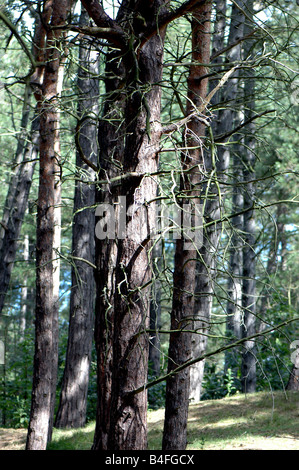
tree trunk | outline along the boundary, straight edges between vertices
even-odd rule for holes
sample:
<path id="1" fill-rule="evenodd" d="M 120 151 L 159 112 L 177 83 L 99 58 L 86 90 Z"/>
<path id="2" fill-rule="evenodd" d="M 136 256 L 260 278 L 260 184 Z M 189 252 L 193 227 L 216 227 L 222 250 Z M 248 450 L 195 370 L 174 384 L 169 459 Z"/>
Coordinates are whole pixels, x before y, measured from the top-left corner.
<path id="1" fill-rule="evenodd" d="M 19 164 L 16 177 L 14 176 L 6 202 L 7 202 L 6 209 L 3 218 L 5 230 L 1 243 L 0 256 L 0 312 L 2 311 L 5 301 L 5 297 L 9 287 L 11 275 L 15 260 L 22 224 L 27 207 L 29 194 L 31 186 L 38 150 L 38 142 L 39 136 L 38 132 L 39 124 L 39 118 L 35 116 L 32 122 L 31 137 L 23 152 L 23 161 Z"/>
<path id="2" fill-rule="evenodd" d="M 148 364 L 148 339 L 145 331 L 148 327 L 150 298 L 150 280 L 151 276 L 149 248 L 149 231 L 153 230 L 154 206 L 145 207 L 144 202 L 155 198 L 158 184 L 153 179 L 141 175 L 157 172 L 160 133 L 160 104 L 161 92 L 159 84 L 162 74 L 163 41 L 164 31 L 160 30 L 159 36 L 155 31 L 144 45 L 132 48 L 131 40 L 120 53 L 116 48 L 108 51 L 106 65 L 106 99 L 103 116 L 99 129 L 100 157 L 100 180 L 107 180 L 107 184 L 99 185 L 96 197 L 99 207 L 98 216 L 106 203 L 112 208 L 118 225 L 119 217 L 125 223 L 117 237 L 103 234 L 103 227 L 100 220 L 96 225 L 96 304 L 95 337 L 98 360 L 98 389 L 99 393 L 95 436 L 93 450 L 107 449 L 112 450 L 145 449 L 147 445 L 146 419 L 147 411 L 147 393 L 129 393 L 147 382 Z M 145 24 L 152 24 L 157 13 L 161 11 L 167 2 L 163 1 L 137 2 L 132 10 L 128 8 L 128 2 L 122 2 L 116 20 L 112 23 L 117 34 L 121 28 L 134 40 L 142 33 Z M 99 4 L 83 1 L 84 6 L 99 27 L 104 22 L 112 24 Z M 145 21 L 140 23 L 137 16 L 142 17 Z M 113 177 L 118 177 L 119 181 L 113 181 Z"/>
<path id="3" fill-rule="evenodd" d="M 244 316 L 242 325 L 243 337 L 254 335 L 256 332 L 256 294 L 255 265 L 256 267 L 255 254 L 255 219 L 254 210 L 248 210 L 253 206 L 254 200 L 254 183 L 252 182 L 255 178 L 254 166 L 255 164 L 255 126 L 252 121 L 247 127 L 244 142 L 245 143 L 243 157 L 244 170 L 243 171 L 245 187 L 244 194 L 244 225 L 243 229 L 244 235 L 243 260 L 243 281 L 242 300 L 243 314 Z M 242 390 L 245 393 L 251 393 L 256 391 L 256 350 L 255 341 L 245 341 L 242 356 L 241 376 Z M 251 69 L 246 71 L 246 76 L 244 88 L 245 107 L 245 121 L 253 117 L 255 108 L 254 97 L 255 90 L 254 71 Z M 247 41 L 244 53 L 246 58 L 251 53 L 252 45 L 252 41 Z M 253 4 L 253 0 L 250 0 L 246 5 L 249 13 L 252 18 Z M 252 30 L 252 25 L 250 22 L 245 29 L 245 33 Z"/>
<path id="4" fill-rule="evenodd" d="M 193 328 L 196 332 L 192 337 L 192 353 L 195 357 L 204 354 L 207 346 L 208 336 L 207 337 L 213 300 L 214 282 L 216 274 L 215 265 L 215 256 L 221 230 L 220 223 L 205 229 L 203 235 L 203 246 L 199 249 L 198 260 L 196 270 L 196 281 Z M 216 220 L 220 217 L 221 206 L 222 202 L 219 195 L 219 190 L 223 190 L 221 182 L 225 177 L 225 172 L 228 166 L 229 161 L 227 149 L 219 147 L 217 153 L 212 148 L 210 152 L 206 151 L 204 155 L 206 183 L 202 184 L 202 193 L 204 216 L 207 223 Z M 212 45 L 212 53 L 216 54 L 224 48 L 224 37 L 226 21 L 226 1 L 221 0 L 216 2 L 216 17 Z M 190 400 L 196 402 L 200 401 L 204 371 L 205 361 L 203 360 L 190 367 Z M 222 133 L 224 122 L 219 116 L 220 112 L 216 112 L 216 115 L 212 123 L 212 130 L 215 135 Z M 215 103 L 217 97 L 223 94 L 222 89 L 213 96 L 212 104 Z M 217 84 L 217 80 L 211 80 L 210 85 L 210 89 L 214 88 Z M 212 62 L 217 65 L 222 59 L 218 57 Z M 218 180 L 218 185 L 216 185 L 210 180 Z M 209 55 L 204 59 L 209 63 Z"/>
<path id="5" fill-rule="evenodd" d="M 299 352 L 297 347 L 297 351 L 296 351 L 292 354 L 294 354 L 293 366 L 286 388 L 288 390 L 295 391 L 299 392 Z M 298 346 L 298 341 L 297 344 Z"/>
<path id="6" fill-rule="evenodd" d="M 36 257 L 36 306 L 34 367 L 31 412 L 26 445 L 26 450 L 45 450 L 49 436 L 51 436 L 52 406 L 56 386 L 58 355 L 58 325 L 54 289 L 53 255 L 55 216 L 54 210 L 55 204 L 55 157 L 57 129 L 59 114 L 57 110 L 58 78 L 60 63 L 60 54 L 58 44 L 61 37 L 61 30 L 59 26 L 64 25 L 70 8 L 70 1 L 56 1 L 45 2 L 44 9 L 44 18 L 51 16 L 47 22 L 51 27 L 47 31 L 46 61 L 39 104 L 40 110 L 40 159 L 39 188 L 37 208 Z"/>
<path id="7" fill-rule="evenodd" d="M 243 226 L 243 216 L 238 214 L 243 208 L 243 196 L 242 192 L 239 188 L 238 183 L 242 179 L 241 148 L 240 144 L 229 144 L 220 148 L 220 154 L 225 156 L 228 161 L 227 170 L 230 164 L 232 167 L 232 193 L 231 197 L 232 203 L 232 214 L 237 213 L 232 217 L 230 238 L 229 240 L 230 246 L 229 250 L 230 254 L 228 272 L 228 284 L 227 288 L 228 292 L 227 309 L 227 334 L 232 338 L 241 338 L 242 280 L 242 245 L 243 247 L 241 233 Z M 219 112 L 219 120 L 220 122 L 218 131 L 220 135 L 224 135 L 240 124 L 240 116 L 237 107 L 240 92 L 239 87 L 239 71 L 236 70 L 232 78 L 224 87 L 222 97 L 225 108 Z M 244 35 L 244 14 L 238 7 L 244 8 L 244 1 L 237 1 L 232 7 L 229 36 L 228 41 L 228 46 L 235 45 L 229 49 L 226 55 L 226 62 L 238 64 L 242 58 L 242 44 L 240 40 Z M 225 352 L 225 371 L 234 365 L 236 359 L 234 350 Z M 224 140 L 229 142 L 229 137 Z M 236 136 L 234 139 L 240 138 L 240 136 Z"/>
<path id="8" fill-rule="evenodd" d="M 148 339 L 146 331 L 149 325 L 151 267 L 150 262 L 150 236 L 155 226 L 155 213 L 153 203 L 146 208 L 145 201 L 154 199 L 157 192 L 157 184 L 154 179 L 146 177 L 126 180 L 122 187 L 126 200 L 128 209 L 126 231 L 126 237 L 118 241 L 118 252 L 115 276 L 114 323 L 113 365 L 111 399 L 111 417 L 108 450 L 143 450 L 147 448 L 147 393 L 144 391 L 135 395 L 129 392 L 146 383 L 148 370 Z M 139 59 L 139 75 L 141 82 L 151 87 L 144 97 L 138 91 L 127 99 L 125 118 L 127 136 L 124 151 L 124 172 L 129 173 L 151 174 L 157 172 L 160 131 L 156 124 L 160 119 L 160 107 L 161 91 L 159 85 L 162 75 L 163 37 L 164 33 L 160 31 L 160 35 L 155 34 L 141 49 Z"/>
<path id="9" fill-rule="evenodd" d="M 179 365 L 187 361 L 191 356 L 192 337 L 190 333 L 183 330 L 193 325 L 196 260 L 198 247 L 194 246 L 189 250 L 185 248 L 185 238 L 180 238 L 176 243 L 175 261 L 173 281 L 173 297 L 171 317 L 171 330 L 168 357 L 168 374 Z M 187 423 L 190 388 L 190 368 L 185 369 L 174 375 L 170 375 L 166 384 L 166 394 L 165 415 L 162 450 L 185 450 L 187 443 Z M 190 68 L 188 84 L 187 116 L 195 109 L 201 107 L 207 93 L 208 80 L 199 78 L 206 74 L 206 67 L 197 64 L 204 64 L 209 62 L 210 52 L 210 26 L 211 4 L 207 3 L 197 8 L 193 14 L 192 23 L 192 59 L 194 63 Z M 183 193 L 187 191 L 188 197 L 192 196 L 195 207 L 200 203 L 197 199 L 200 195 L 201 172 L 203 168 L 203 157 L 200 143 L 205 134 L 205 126 L 195 118 L 190 121 L 186 134 L 186 143 L 190 148 L 186 154 L 182 154 L 182 169 L 186 172 L 181 178 L 180 189 Z M 181 233 L 184 233 L 184 226 L 181 226 Z"/>
<path id="10" fill-rule="evenodd" d="M 95 221 L 92 207 L 95 202 L 95 187 L 78 181 L 75 186 L 73 231 L 72 244 L 73 265 L 72 270 L 72 283 L 70 303 L 69 332 L 65 366 L 61 390 L 60 402 L 56 417 L 55 426 L 59 428 L 78 428 L 84 426 L 86 418 L 87 397 L 93 333 L 94 303 L 95 288 L 93 268 L 88 263 L 94 263 L 94 229 Z M 98 112 L 99 81 L 96 76 L 98 72 L 98 62 L 97 53 L 92 52 L 88 43 L 82 39 L 79 52 L 78 91 L 78 114 L 82 123 L 78 140 L 84 154 L 92 164 L 97 164 L 97 127 L 95 122 Z M 77 153 L 77 174 L 79 179 L 81 175 L 88 176 L 92 180 L 95 172 L 83 162 L 78 151 Z M 82 9 L 80 21 L 80 25 L 87 25 L 88 14 Z"/>
<path id="11" fill-rule="evenodd" d="M 96 291 L 95 316 L 95 342 L 97 353 L 97 382 L 98 394 L 96 428 L 92 450 L 107 450 L 110 425 L 111 393 L 113 360 L 114 310 L 115 275 L 115 270 L 117 262 L 117 241 L 113 238 L 100 237 L 96 235 L 95 254 L 95 263 L 97 268 L 95 272 Z M 109 180 L 117 175 L 118 169 L 123 165 L 123 141 L 119 136 L 125 136 L 123 120 L 125 101 L 119 90 L 121 86 L 121 77 L 124 77 L 124 70 L 122 65 L 118 63 L 118 55 L 112 52 L 107 55 L 105 70 L 106 74 L 105 86 L 107 98 L 105 104 L 102 118 L 99 124 L 98 140 L 99 144 L 99 179 L 104 180 Z M 118 216 L 118 187 L 114 187 L 112 192 L 109 188 L 96 186 L 96 202 L 100 205 L 106 204 L 110 207 L 115 207 L 116 219 Z"/>
<path id="12" fill-rule="evenodd" d="M 153 376 L 158 377 L 160 373 L 160 358 L 161 354 L 160 349 L 160 341 L 159 332 L 158 332 L 161 327 L 161 283 L 159 278 L 161 269 L 162 259 L 162 241 L 156 241 L 156 242 L 153 248 L 153 269 L 154 277 L 152 287 L 152 296 L 150 306 L 150 327 L 149 356 L 149 360 L 151 364 Z"/>
<path id="13" fill-rule="evenodd" d="M 33 117 L 30 131 L 28 131 L 28 123 L 30 116 L 31 86 L 28 84 L 25 89 L 23 110 L 21 124 L 21 136 L 18 142 L 17 148 L 13 165 L 15 171 L 12 175 L 10 180 L 1 223 L 0 228 L 0 316 L 3 309 L 14 263 L 21 229 L 26 209 L 33 175 L 35 166 L 35 160 L 37 156 L 38 134 L 39 120 L 36 115 Z"/>
<path id="14" fill-rule="evenodd" d="M 21 294 L 21 303 L 20 326 L 20 340 L 24 340 L 25 333 L 26 329 L 27 304 L 28 292 L 27 280 L 27 276 L 25 273 L 25 276 L 23 280 Z M 23 258 L 25 265 L 28 265 L 29 257 L 29 237 L 27 233 L 24 237 Z"/>

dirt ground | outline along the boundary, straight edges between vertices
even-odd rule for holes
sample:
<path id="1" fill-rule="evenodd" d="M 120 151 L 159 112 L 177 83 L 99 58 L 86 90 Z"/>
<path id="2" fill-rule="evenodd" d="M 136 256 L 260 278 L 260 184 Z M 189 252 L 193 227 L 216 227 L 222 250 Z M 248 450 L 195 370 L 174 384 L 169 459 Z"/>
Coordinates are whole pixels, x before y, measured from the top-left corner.
<path id="1" fill-rule="evenodd" d="M 24 450 L 26 441 L 27 431 L 26 429 L 2 429 L 4 428 L 0 429 L 0 451 L 5 450 Z"/>

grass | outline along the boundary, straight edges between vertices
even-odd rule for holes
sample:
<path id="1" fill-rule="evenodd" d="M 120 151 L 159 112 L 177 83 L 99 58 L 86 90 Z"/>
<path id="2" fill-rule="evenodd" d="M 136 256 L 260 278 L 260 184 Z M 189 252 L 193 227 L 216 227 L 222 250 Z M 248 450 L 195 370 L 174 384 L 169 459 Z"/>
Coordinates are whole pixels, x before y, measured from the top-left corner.
<path id="1" fill-rule="evenodd" d="M 245 396 L 238 395 L 218 400 L 210 400 L 191 405 L 189 409 L 188 432 L 188 450 L 283 450 L 299 450 L 299 392 L 293 392 L 283 393 L 277 392 L 273 394 L 262 392 Z M 162 409 L 151 413 L 149 417 L 149 445 L 151 450 L 160 450 L 164 415 Z"/>
<path id="2" fill-rule="evenodd" d="M 299 450 L 299 392 L 278 392 L 272 393 L 261 392 L 245 396 L 238 395 L 218 400 L 203 401 L 199 403 L 190 405 L 188 427 L 188 450 L 245 450 L 249 449 L 260 450 Z M 48 450 L 89 450 L 92 444 L 95 425 L 93 421 L 83 428 L 76 430 L 54 430 L 53 438 Z M 150 450 L 161 450 L 164 414 L 164 409 L 155 411 L 150 411 L 148 419 L 148 438 Z M 0 450 L 9 449 L 24 449 L 26 430 L 2 429 L 0 431 Z"/>

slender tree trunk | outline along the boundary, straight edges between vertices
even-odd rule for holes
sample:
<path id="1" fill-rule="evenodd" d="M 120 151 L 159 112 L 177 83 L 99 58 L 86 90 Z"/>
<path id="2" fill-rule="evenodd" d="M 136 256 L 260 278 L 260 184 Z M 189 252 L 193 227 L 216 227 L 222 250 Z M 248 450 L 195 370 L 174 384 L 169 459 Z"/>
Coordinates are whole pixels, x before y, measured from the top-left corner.
<path id="1" fill-rule="evenodd" d="M 8 225 L 9 219 L 13 210 L 13 201 L 18 183 L 19 170 L 19 166 L 24 159 L 24 151 L 27 146 L 26 141 L 31 140 L 31 131 L 28 130 L 28 125 L 30 114 L 30 106 L 32 94 L 32 89 L 29 83 L 26 84 L 24 95 L 24 99 L 22 116 L 20 125 L 21 129 L 21 135 L 18 141 L 15 157 L 12 165 L 14 170 L 17 169 L 17 171 L 14 171 L 9 182 L 9 186 L 3 211 L 2 219 L 0 227 L 0 249 L 1 249 L 5 235 L 6 228 Z"/>
<path id="2" fill-rule="evenodd" d="M 17 148 L 13 165 L 15 170 L 11 177 L 4 207 L 0 229 L 0 316 L 3 309 L 6 295 L 8 290 L 12 271 L 14 264 L 21 228 L 28 200 L 35 163 L 34 159 L 38 156 L 36 149 L 37 143 L 39 119 L 35 116 L 33 119 L 30 131 L 28 131 L 28 125 L 30 114 L 30 105 L 32 93 L 30 84 L 28 84 L 25 89 L 23 110 L 21 124 L 21 136 L 18 142 Z"/>
<path id="3" fill-rule="evenodd" d="M 194 312 L 194 300 L 197 247 L 188 250 L 184 248 L 185 238 L 180 238 L 176 243 L 175 261 L 173 283 L 173 299 L 171 317 L 171 331 L 169 349 L 168 371 L 169 375 L 173 369 L 187 361 L 191 357 L 192 337 L 190 333 L 183 330 L 192 328 Z M 173 376 L 171 374 L 167 380 L 164 429 L 163 434 L 163 450 L 185 450 L 187 443 L 187 424 L 190 387 L 190 369 L 187 368 Z M 207 94 L 208 80 L 199 78 L 206 74 L 205 67 L 197 64 L 208 63 L 210 55 L 210 26 L 211 4 L 207 3 L 197 8 L 193 14 L 192 23 L 192 59 L 194 63 L 190 68 L 188 83 L 188 94 L 187 115 L 201 106 Z M 201 171 L 203 170 L 203 157 L 200 143 L 205 134 L 205 126 L 195 118 L 190 121 L 186 137 L 187 144 L 191 148 L 186 155 L 182 153 L 182 170 L 189 170 L 181 179 L 181 191 L 186 191 L 195 198 L 200 196 Z M 198 200 L 194 199 L 194 205 L 198 204 Z"/>
<path id="4" fill-rule="evenodd" d="M 210 226 L 203 234 L 203 246 L 199 249 L 196 273 L 196 283 L 194 311 L 194 319 L 193 328 L 196 332 L 192 337 L 192 352 L 193 356 L 199 356 L 204 354 L 207 346 L 210 318 L 213 300 L 214 282 L 216 274 L 215 265 L 215 258 L 221 230 L 220 224 Z M 216 153 L 214 149 L 204 154 L 204 163 L 206 182 L 202 186 L 202 192 L 204 219 L 208 222 L 216 220 L 220 217 L 221 206 L 222 202 L 218 192 L 223 190 L 221 182 L 225 177 L 225 172 L 228 166 L 229 160 L 227 150 L 220 147 Z M 224 48 L 224 39 L 226 20 L 226 1 L 220 0 L 215 3 L 216 17 L 212 45 L 212 53 L 216 54 Z M 205 362 L 204 360 L 190 367 L 190 400 L 196 402 L 200 401 Z M 214 134 L 218 134 L 222 133 L 224 123 L 217 112 L 212 124 L 212 129 Z M 221 90 L 216 93 L 211 103 L 215 103 L 217 97 L 223 93 Z M 210 89 L 214 88 L 217 84 L 217 80 L 210 81 Z M 218 56 L 213 63 L 218 64 L 222 59 Z M 218 185 L 215 185 L 211 180 L 218 180 Z M 208 50 L 207 55 L 204 59 L 209 62 Z"/>
<path id="5" fill-rule="evenodd" d="M 232 337 L 241 338 L 242 294 L 242 255 L 242 249 L 243 243 L 242 239 L 243 219 L 243 215 L 236 215 L 232 217 L 230 239 L 230 254 L 228 272 L 228 284 L 227 288 L 228 292 L 227 309 L 227 334 Z M 223 100 L 225 104 L 225 108 L 219 114 L 219 119 L 222 123 L 219 129 L 219 133 L 224 135 L 239 125 L 241 119 L 237 107 L 240 92 L 239 85 L 239 71 L 235 70 L 232 80 L 224 86 L 223 95 Z M 226 153 L 226 157 L 232 167 L 232 178 L 231 182 L 232 190 L 232 213 L 239 213 L 243 208 L 243 195 L 238 184 L 243 176 L 242 172 L 241 153 L 243 149 L 239 143 L 225 146 L 220 150 L 222 154 Z M 242 43 L 239 42 L 244 35 L 244 15 L 241 9 L 245 8 L 242 0 L 232 5 L 229 37 L 228 40 L 228 46 L 236 44 L 231 47 L 226 55 L 226 61 L 232 63 L 238 64 L 242 58 Z M 236 360 L 235 355 L 235 350 L 227 351 L 225 357 L 225 370 L 233 366 Z M 235 139 L 241 138 L 240 136 L 236 136 Z"/>
<path id="6" fill-rule="evenodd" d="M 254 164 L 255 166 L 255 138 L 254 136 L 255 126 L 253 122 L 247 126 L 244 142 L 245 146 L 243 156 L 244 170 L 243 170 L 245 186 L 244 195 L 244 220 L 243 277 L 242 304 L 244 315 L 242 326 L 243 332 L 243 337 L 254 335 L 256 331 L 256 291 L 255 268 L 256 264 L 255 257 L 255 241 L 256 237 L 255 218 L 254 210 L 248 210 L 253 206 L 255 194 L 253 181 L 255 177 Z M 242 354 L 241 379 L 243 392 L 250 393 L 255 392 L 256 388 L 256 347 L 254 341 L 246 341 L 244 344 L 244 350 Z M 255 107 L 254 96 L 255 91 L 254 70 L 247 70 L 244 88 L 245 108 L 245 121 L 251 118 L 254 114 Z M 252 41 L 247 41 L 244 53 L 246 58 L 251 52 L 252 45 Z M 250 0 L 246 5 L 252 18 L 253 4 L 253 0 Z M 245 34 L 252 29 L 252 24 L 248 23 L 245 29 Z"/>
<path id="7" fill-rule="evenodd" d="M 242 338 L 242 324 L 243 320 L 242 303 L 243 258 L 243 214 L 239 214 L 243 211 L 244 197 L 240 183 L 243 178 L 243 167 L 241 162 L 243 147 L 239 144 L 235 144 L 232 148 L 233 156 L 232 161 L 233 167 L 232 174 L 233 178 L 232 183 L 232 214 L 234 214 L 231 220 L 231 231 L 229 241 L 230 246 L 229 249 L 230 255 L 228 273 L 228 287 L 227 315 L 227 334 L 232 341 Z M 225 356 L 225 364 L 224 369 L 226 373 L 229 368 L 236 374 L 239 367 L 239 353 L 238 349 L 227 350 Z"/>
<path id="8" fill-rule="evenodd" d="M 52 406 L 56 386 L 58 355 L 58 343 L 57 316 L 54 292 L 53 263 L 54 230 L 55 224 L 55 171 L 56 167 L 55 158 L 57 127 L 59 113 L 57 112 L 58 76 L 60 64 L 60 54 L 58 44 L 61 37 L 59 26 L 64 25 L 70 8 L 70 1 L 49 1 L 44 3 L 44 16 L 49 18 L 48 23 L 52 28 L 47 29 L 46 61 L 41 92 L 40 107 L 40 158 L 39 189 L 37 209 L 36 258 L 36 309 L 34 369 L 31 411 L 26 446 L 26 450 L 45 450 L 49 436 L 51 436 Z"/>
<path id="9" fill-rule="evenodd" d="M 25 276 L 23 280 L 21 294 L 21 304 L 20 327 L 20 336 L 21 340 L 23 340 L 25 335 L 26 327 L 27 305 L 28 291 L 27 280 L 27 276 L 25 273 Z M 27 266 L 29 259 L 29 237 L 27 233 L 24 237 L 23 258 L 24 262 Z"/>
<path id="10" fill-rule="evenodd" d="M 152 296 L 150 306 L 150 326 L 151 334 L 150 332 L 149 353 L 149 360 L 151 363 L 152 368 L 152 372 L 155 377 L 158 377 L 160 373 L 160 358 L 161 354 L 160 347 L 160 339 L 158 331 L 161 327 L 161 283 L 159 278 L 161 269 L 162 253 L 162 241 L 158 241 L 153 248 L 153 270 L 154 276 L 152 288 Z"/>
<path id="11" fill-rule="evenodd" d="M 272 287 L 269 281 L 278 268 L 279 251 L 280 245 L 282 248 L 282 243 L 281 243 L 285 229 L 285 218 L 287 206 L 283 204 L 278 204 L 276 210 L 276 218 L 271 237 L 269 242 L 268 259 L 266 269 L 266 277 L 263 289 L 259 295 L 257 303 L 258 316 L 257 321 L 258 325 L 257 326 L 258 331 L 262 331 L 267 327 L 263 320 L 267 315 L 267 311 L 270 307 L 271 291 Z M 283 192 L 278 195 L 278 200 L 282 200 L 284 196 Z"/>
<path id="12" fill-rule="evenodd" d="M 2 311 L 9 286 L 17 249 L 23 221 L 28 202 L 29 195 L 38 151 L 38 141 L 39 137 L 38 132 L 39 122 L 39 118 L 35 116 L 32 123 L 31 138 L 23 151 L 23 160 L 18 167 L 17 174 L 13 179 L 12 186 L 9 188 L 14 190 L 10 192 L 7 198 L 7 204 L 4 216 L 5 231 L 1 241 L 0 258 L 0 312 Z"/>
<path id="13" fill-rule="evenodd" d="M 59 428 L 78 428 L 84 426 L 86 418 L 87 397 L 92 346 L 95 290 L 93 268 L 88 263 L 94 263 L 94 213 L 91 207 L 95 202 L 95 187 L 77 181 L 75 186 L 72 252 L 74 257 L 72 271 L 72 283 L 70 303 L 69 333 L 65 367 L 61 390 L 60 402 L 55 422 L 55 426 Z M 91 51 L 87 41 L 82 40 L 79 52 L 78 90 L 79 94 L 78 111 L 82 123 L 78 140 L 82 150 L 89 161 L 96 165 L 97 161 L 97 131 L 96 120 L 98 113 L 98 100 L 99 90 L 97 53 Z M 92 179 L 95 172 L 83 162 L 78 151 L 77 154 L 77 174 L 79 179 L 82 173 Z M 80 21 L 80 25 L 87 25 L 88 14 L 82 9 Z"/>

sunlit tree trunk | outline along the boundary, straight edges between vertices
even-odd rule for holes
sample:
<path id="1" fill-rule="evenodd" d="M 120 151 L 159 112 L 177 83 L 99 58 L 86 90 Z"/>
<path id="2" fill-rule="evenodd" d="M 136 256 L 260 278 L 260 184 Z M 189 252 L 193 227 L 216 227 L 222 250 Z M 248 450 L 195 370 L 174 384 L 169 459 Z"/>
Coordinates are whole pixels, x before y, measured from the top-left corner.
<path id="1" fill-rule="evenodd" d="M 36 257 L 36 308 L 34 369 L 30 420 L 28 429 L 26 450 L 45 450 L 51 433 L 52 414 L 53 410 L 52 404 L 56 386 L 58 354 L 58 326 L 54 287 L 53 254 L 55 218 L 55 174 L 56 166 L 55 157 L 57 130 L 59 115 L 57 108 L 58 83 L 60 62 L 60 52 L 57 46 L 61 37 L 61 30 L 59 26 L 64 25 L 70 8 L 70 1 L 49 1 L 44 3 L 44 19 L 52 28 L 47 28 L 47 40 L 45 56 L 46 60 L 39 104 L 40 108 L 40 155 L 39 188 L 37 208 Z"/>
<path id="2" fill-rule="evenodd" d="M 62 428 L 78 428 L 84 426 L 86 419 L 87 396 L 92 345 L 94 310 L 94 297 L 95 293 L 93 268 L 94 260 L 94 211 L 92 207 L 95 202 L 95 186 L 82 183 L 78 180 L 75 186 L 72 246 L 73 263 L 72 272 L 72 283 L 70 303 L 69 332 L 65 366 L 61 390 L 60 401 L 55 423 L 55 427 Z M 79 131 L 78 142 L 86 158 L 95 165 L 97 164 L 97 121 L 99 92 L 98 69 L 98 54 L 90 50 L 90 45 L 82 39 L 79 52 L 78 91 L 78 115 L 82 123 Z M 78 179 L 88 177 L 91 181 L 96 173 L 82 161 L 78 151 L 76 164 Z M 88 14 L 83 10 L 81 14 L 80 25 L 87 24 Z"/>
<path id="3" fill-rule="evenodd" d="M 28 294 L 27 277 L 26 273 L 23 279 L 21 294 L 21 303 L 20 326 L 20 338 L 23 339 L 25 334 L 26 328 L 27 305 Z M 25 234 L 24 238 L 23 247 L 23 258 L 25 266 L 28 264 L 29 258 L 29 238 L 28 234 Z"/>

